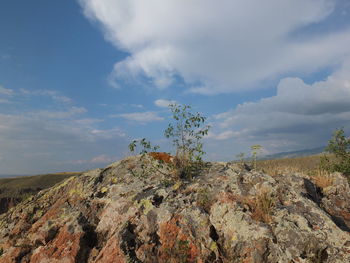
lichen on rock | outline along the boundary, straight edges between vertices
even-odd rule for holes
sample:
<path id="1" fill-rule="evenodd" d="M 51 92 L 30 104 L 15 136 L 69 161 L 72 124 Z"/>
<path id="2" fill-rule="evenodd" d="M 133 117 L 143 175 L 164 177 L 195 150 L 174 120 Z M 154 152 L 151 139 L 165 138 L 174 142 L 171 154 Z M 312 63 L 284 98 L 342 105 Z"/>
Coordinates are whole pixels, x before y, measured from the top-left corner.
<path id="1" fill-rule="evenodd" d="M 173 181 L 166 168 L 162 171 L 155 170 L 146 177 L 134 176 L 130 171 L 131 167 L 137 171 L 141 170 L 142 161 L 139 156 L 126 158 L 103 169 L 89 171 L 79 176 L 70 178 L 58 185 L 40 192 L 35 196 L 14 207 L 0 217 L 0 263 L 17 262 L 62 262 L 66 263 L 87 262 L 103 263 L 114 262 L 174 263 L 237 262 L 312 262 L 339 263 L 350 262 L 350 190 L 345 178 L 339 174 L 333 174 L 332 184 L 322 189 L 310 179 L 297 174 L 278 175 L 273 177 L 255 170 L 249 171 L 233 163 L 210 163 L 189 181 Z"/>

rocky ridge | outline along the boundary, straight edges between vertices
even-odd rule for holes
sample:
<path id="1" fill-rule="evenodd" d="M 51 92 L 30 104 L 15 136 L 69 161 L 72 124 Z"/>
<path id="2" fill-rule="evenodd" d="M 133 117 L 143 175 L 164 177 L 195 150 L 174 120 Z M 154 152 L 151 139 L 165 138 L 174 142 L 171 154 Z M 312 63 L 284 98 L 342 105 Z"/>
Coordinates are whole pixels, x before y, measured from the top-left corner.
<path id="1" fill-rule="evenodd" d="M 322 189 L 316 186 L 310 178 L 297 174 L 285 174 L 272 177 L 263 173 L 245 168 L 233 163 L 209 163 L 192 181 L 176 180 L 166 167 L 157 169 L 152 168 L 158 161 L 148 155 L 147 163 L 152 169 L 147 170 L 143 164 L 144 160 L 138 155 L 114 163 L 104 169 L 92 170 L 81 175 L 72 177 L 48 189 L 41 191 L 0 216 L 0 263 L 25 262 L 57 263 L 114 262 L 120 263 L 139 262 L 151 263 L 162 262 L 195 262 L 199 263 L 222 262 L 324 262 L 340 263 L 350 262 L 350 190 L 345 177 L 339 174 L 332 175 L 332 184 Z"/>

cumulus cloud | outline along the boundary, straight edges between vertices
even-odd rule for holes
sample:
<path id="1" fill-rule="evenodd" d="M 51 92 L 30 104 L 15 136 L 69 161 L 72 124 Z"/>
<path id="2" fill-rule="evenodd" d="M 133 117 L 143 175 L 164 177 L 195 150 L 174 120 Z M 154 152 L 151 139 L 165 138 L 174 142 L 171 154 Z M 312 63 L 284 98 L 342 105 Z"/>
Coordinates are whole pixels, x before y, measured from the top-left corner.
<path id="1" fill-rule="evenodd" d="M 147 122 L 160 121 L 164 120 L 164 118 L 160 116 L 155 112 L 149 111 L 145 112 L 128 113 L 113 115 L 110 117 L 118 117 L 126 119 L 132 121 L 143 122 Z"/>
<path id="2" fill-rule="evenodd" d="M 116 0 L 80 0 L 86 16 L 100 24 L 103 29 L 105 37 L 119 49 L 126 51 L 130 55 L 124 60 L 116 63 L 110 77 L 110 83 L 116 87 L 125 79 L 136 81 L 145 77 L 150 79 L 158 88 L 164 88 L 181 79 L 185 82 L 190 91 L 207 94 L 230 92 L 254 87 L 273 78 L 293 72 L 298 73 L 312 72 L 326 66 L 334 66 L 343 61 L 343 57 L 350 53 L 350 31 L 348 27 L 333 32 L 320 30 L 313 34 L 296 34 L 308 30 L 314 26 L 322 28 L 322 24 L 336 9 L 337 0 L 290 0 L 286 1 L 274 0 L 263 1 L 257 0 L 224 0 L 219 2 L 212 0 L 196 0 L 192 1 L 178 0 L 152 0 L 148 1 L 132 0 L 128 1 Z"/>
<path id="3" fill-rule="evenodd" d="M 285 78 L 281 80 L 277 87 L 277 95 L 262 99 L 257 102 L 247 102 L 239 105 L 230 111 L 219 114 L 214 117 L 216 130 L 208 137 L 217 140 L 231 140 L 236 143 L 245 141 L 251 144 L 255 142 L 269 146 L 271 151 L 282 151 L 287 148 L 292 149 L 299 149 L 322 146 L 326 144 L 332 131 L 343 126 L 348 130 L 350 126 L 350 62 L 345 62 L 341 68 L 326 79 L 312 84 L 306 84 L 301 78 Z"/>
<path id="4" fill-rule="evenodd" d="M 174 104 L 177 102 L 173 100 L 159 99 L 157 100 L 155 100 L 154 103 L 156 106 L 163 108 L 165 108 L 169 107 L 170 104 Z"/>

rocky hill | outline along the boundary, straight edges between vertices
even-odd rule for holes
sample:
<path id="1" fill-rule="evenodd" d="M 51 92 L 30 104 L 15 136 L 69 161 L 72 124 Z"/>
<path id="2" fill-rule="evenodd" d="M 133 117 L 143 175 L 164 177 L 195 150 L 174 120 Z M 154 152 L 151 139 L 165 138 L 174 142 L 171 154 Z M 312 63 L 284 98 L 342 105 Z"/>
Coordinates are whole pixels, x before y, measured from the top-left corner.
<path id="1" fill-rule="evenodd" d="M 148 155 L 147 159 L 149 167 L 144 167 L 144 160 L 137 156 L 128 158 L 112 164 L 106 168 L 89 171 L 80 176 L 71 177 L 51 188 L 42 191 L 11 209 L 0 217 L 0 263 L 20 262 L 85 263 L 85 262 L 118 263 L 143 262 L 147 263 L 226 262 L 319 262 L 339 263 L 350 262 L 350 189 L 345 178 L 338 174 L 333 174 L 330 183 L 322 188 L 317 187 L 311 179 L 297 174 L 285 174 L 272 177 L 257 171 L 252 171 L 233 163 L 209 163 L 192 181 L 176 180 L 172 172 L 164 168 L 154 169 L 152 164 L 159 162 Z"/>
<path id="2" fill-rule="evenodd" d="M 41 190 L 48 188 L 65 179 L 75 175 L 79 175 L 82 173 L 72 172 L 66 172 L 62 173 L 47 174 L 28 176 L 24 176 L 5 178 L 0 178 L 0 214 L 5 213 L 9 208 L 13 207 L 25 199 L 37 193 Z"/>

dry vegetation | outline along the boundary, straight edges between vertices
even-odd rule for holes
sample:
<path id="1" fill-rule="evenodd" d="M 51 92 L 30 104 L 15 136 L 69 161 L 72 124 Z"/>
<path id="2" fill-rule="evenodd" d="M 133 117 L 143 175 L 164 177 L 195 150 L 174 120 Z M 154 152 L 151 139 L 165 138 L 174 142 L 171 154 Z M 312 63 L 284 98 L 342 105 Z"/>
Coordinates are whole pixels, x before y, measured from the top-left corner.
<path id="1" fill-rule="evenodd" d="M 310 156 L 294 158 L 287 158 L 271 160 L 265 160 L 257 162 L 257 168 L 267 173 L 272 176 L 285 173 L 295 172 L 304 173 L 308 174 L 315 175 L 320 171 L 319 168 L 321 155 L 314 155 Z"/>
<path id="2" fill-rule="evenodd" d="M 320 167 L 321 157 L 324 155 L 314 155 L 310 156 L 294 158 L 285 158 L 281 159 L 269 160 L 258 161 L 257 168 L 263 171 L 272 176 L 283 174 L 295 173 L 299 173 L 311 176 L 312 181 L 320 188 L 325 188 L 332 185 L 334 180 L 330 172 L 321 169 Z M 331 159 L 334 157 L 328 155 L 327 157 Z"/>

